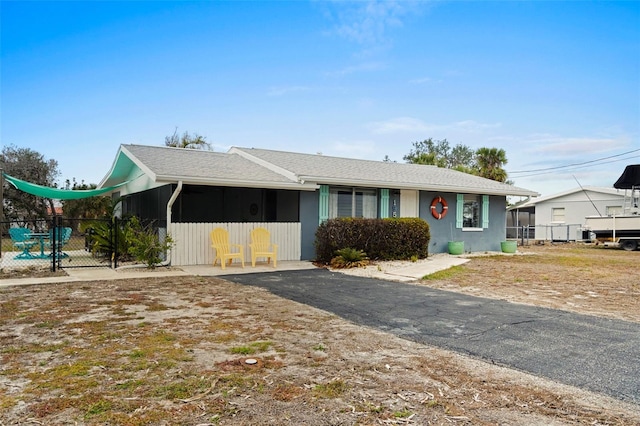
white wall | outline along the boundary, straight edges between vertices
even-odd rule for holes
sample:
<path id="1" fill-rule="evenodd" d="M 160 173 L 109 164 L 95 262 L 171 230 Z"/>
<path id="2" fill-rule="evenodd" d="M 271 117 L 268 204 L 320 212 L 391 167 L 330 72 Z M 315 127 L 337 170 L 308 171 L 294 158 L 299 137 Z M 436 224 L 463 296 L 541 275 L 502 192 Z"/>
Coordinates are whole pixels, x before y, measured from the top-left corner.
<path id="1" fill-rule="evenodd" d="M 295 260 L 301 260 L 301 226 L 299 222 L 289 222 L 267 223 L 257 222 L 253 223 L 171 223 L 169 234 L 176 244 L 171 251 L 171 264 L 175 266 L 212 264 L 215 257 L 215 251 L 211 246 L 209 232 L 215 228 L 220 227 L 227 229 L 230 236 L 230 244 L 240 244 L 244 246 L 245 262 L 250 264 L 250 231 L 260 226 L 270 230 L 272 243 L 278 245 L 278 261 Z"/>
<path id="2" fill-rule="evenodd" d="M 535 205 L 535 217 L 536 233 L 535 238 L 539 240 L 551 240 L 550 227 L 561 226 L 574 225 L 570 232 L 571 239 L 575 239 L 577 232 L 573 228 L 579 228 L 584 224 L 586 216 L 599 216 L 598 211 L 605 217 L 608 206 L 622 206 L 624 198 L 624 194 L 616 195 L 590 191 L 581 191 L 540 202 Z M 563 222 L 553 222 L 553 208 L 564 208 L 565 218 Z"/>

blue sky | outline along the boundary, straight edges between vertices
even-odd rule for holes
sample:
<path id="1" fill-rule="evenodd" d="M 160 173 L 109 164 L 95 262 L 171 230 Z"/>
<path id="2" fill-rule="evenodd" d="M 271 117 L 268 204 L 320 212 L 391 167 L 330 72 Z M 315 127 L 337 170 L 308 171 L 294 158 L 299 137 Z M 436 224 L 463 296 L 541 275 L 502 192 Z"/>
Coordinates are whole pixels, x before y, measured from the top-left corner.
<path id="1" fill-rule="evenodd" d="M 547 195 L 583 185 L 611 186 L 627 164 L 640 163 L 640 2 L 428 2 L 321 2 L 169 2 L 1 2 L 0 136 L 2 144 L 30 148 L 58 161 L 62 178 L 97 183 L 107 174 L 120 144 L 163 145 L 166 135 L 187 131 L 205 136 L 217 152 L 235 145 L 379 160 L 387 156 L 401 163 L 415 142 L 431 137 L 474 148 L 494 147 L 506 150 L 510 177 L 517 185 Z"/>

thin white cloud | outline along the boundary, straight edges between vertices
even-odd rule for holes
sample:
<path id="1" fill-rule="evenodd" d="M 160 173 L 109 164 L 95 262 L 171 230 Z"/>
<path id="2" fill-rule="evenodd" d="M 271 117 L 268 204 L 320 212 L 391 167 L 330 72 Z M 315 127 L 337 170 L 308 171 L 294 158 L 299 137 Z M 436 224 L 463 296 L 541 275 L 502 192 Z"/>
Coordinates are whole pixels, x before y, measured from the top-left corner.
<path id="1" fill-rule="evenodd" d="M 368 126 L 372 133 L 377 134 L 381 134 L 415 132 L 428 132 L 437 128 L 437 126 L 430 125 L 421 120 L 410 117 L 399 117 L 393 119 L 370 123 Z"/>
<path id="2" fill-rule="evenodd" d="M 621 155 L 625 152 L 632 150 L 633 146 L 627 137 L 623 136 L 615 137 L 564 137 L 548 134 L 535 134 L 520 138 L 520 145 L 524 148 L 510 165 L 508 172 L 518 179 L 532 179 L 536 181 L 563 180 L 575 183 L 574 175 L 583 183 L 592 185 L 601 186 L 606 182 L 605 186 L 611 185 L 616 174 L 623 169 L 623 164 L 633 161 L 635 154 Z"/>
<path id="3" fill-rule="evenodd" d="M 466 120 L 453 123 L 448 127 L 454 129 L 461 130 L 470 133 L 477 133 L 489 129 L 494 129 L 499 128 L 503 125 L 500 123 L 483 123 L 472 120 Z"/>
<path id="4" fill-rule="evenodd" d="M 329 76 L 343 76 L 363 72 L 371 72 L 379 70 L 384 68 L 386 66 L 381 62 L 365 62 L 359 64 L 348 66 L 336 71 L 326 73 Z"/>
<path id="5" fill-rule="evenodd" d="M 420 77 L 422 78 L 417 78 L 409 80 L 410 85 L 411 84 L 415 84 L 419 85 L 424 84 L 430 84 L 435 83 L 435 84 L 443 82 L 441 81 L 443 80 L 439 80 L 428 77 Z"/>
<path id="6" fill-rule="evenodd" d="M 420 14 L 428 3 L 423 1 L 400 0 L 366 0 L 362 1 L 333 1 L 316 3 L 332 26 L 325 34 L 332 36 L 336 36 L 357 44 L 361 50 L 353 54 L 354 60 L 365 60 L 369 58 L 380 57 L 379 53 L 390 49 L 393 44 L 393 38 L 390 30 L 402 28 L 407 20 L 416 15 Z M 368 72 L 385 68 L 385 64 L 377 62 L 366 62 L 360 64 L 352 65 L 336 71 L 328 72 L 329 76 L 343 76 L 361 72 Z"/>
<path id="7" fill-rule="evenodd" d="M 352 140 L 348 141 L 335 141 L 330 143 L 328 147 L 328 151 L 323 154 L 330 155 L 357 158 L 370 158 L 377 153 L 377 148 L 374 142 L 367 140 Z M 380 160 L 384 157 L 381 157 Z"/>
<path id="8" fill-rule="evenodd" d="M 403 18 L 417 11 L 419 2 L 401 1 L 373 1 L 345 2 L 332 2 L 327 14 L 335 24 L 332 32 L 348 40 L 361 44 L 375 44 L 387 42 L 387 33 L 390 28 L 403 27 Z"/>
<path id="9" fill-rule="evenodd" d="M 495 129 L 501 127 L 501 123 L 483 123 L 472 120 L 467 120 L 450 123 L 438 124 L 427 123 L 419 119 L 410 117 L 399 117 L 392 119 L 378 122 L 370 123 L 368 127 L 375 134 L 402 133 L 413 133 L 444 132 L 451 131 L 467 133 L 478 133 L 488 129 Z"/>
<path id="10" fill-rule="evenodd" d="M 620 150 L 628 147 L 628 142 L 626 138 L 604 137 L 599 138 L 593 137 L 565 137 L 547 134 L 537 134 L 529 136 L 526 140 L 531 152 L 547 155 L 569 156 L 582 155 L 586 152 L 596 154 Z"/>
<path id="11" fill-rule="evenodd" d="M 311 88 L 306 86 L 283 86 L 279 87 L 270 87 L 266 95 L 271 96 L 282 96 L 287 95 L 293 93 L 305 92 L 311 90 Z"/>

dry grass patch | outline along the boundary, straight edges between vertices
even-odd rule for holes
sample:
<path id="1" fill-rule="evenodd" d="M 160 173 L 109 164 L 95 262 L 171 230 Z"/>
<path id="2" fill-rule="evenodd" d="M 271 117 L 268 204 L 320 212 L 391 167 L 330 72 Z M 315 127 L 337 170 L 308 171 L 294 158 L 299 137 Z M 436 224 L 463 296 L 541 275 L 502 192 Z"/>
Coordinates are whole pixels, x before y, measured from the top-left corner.
<path id="1" fill-rule="evenodd" d="M 639 408 L 619 401 L 412 342 L 388 334 L 356 326 L 323 311 L 276 297 L 261 289 L 229 283 L 217 278 L 159 278 L 8 288 L 0 289 L 0 425 L 31 423 L 39 424 L 132 425 L 181 424 L 303 424 L 308 425 L 433 424 L 437 425 L 552 424 L 639 425 Z M 493 269 L 503 259 L 487 259 L 482 264 Z M 470 272 L 464 267 L 446 280 L 454 280 Z M 486 284 L 501 277 L 488 275 Z M 149 309 L 150 305 L 168 309 Z"/>
<path id="2" fill-rule="evenodd" d="M 632 252 L 598 246 L 575 244 L 549 244 L 518 247 L 518 255 L 476 257 L 463 265 L 425 277 L 422 283 L 431 287 L 460 292 L 477 296 L 501 299 L 528 304 L 632 321 L 640 322 L 640 282 L 634 273 L 640 260 L 640 251 Z"/>

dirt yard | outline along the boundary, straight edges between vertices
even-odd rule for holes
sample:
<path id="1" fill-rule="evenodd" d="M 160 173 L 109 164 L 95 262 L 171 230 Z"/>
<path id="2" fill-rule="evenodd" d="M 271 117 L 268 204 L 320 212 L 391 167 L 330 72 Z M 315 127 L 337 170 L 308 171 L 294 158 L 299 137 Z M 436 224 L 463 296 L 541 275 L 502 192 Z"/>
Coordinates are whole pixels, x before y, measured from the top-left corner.
<path id="1" fill-rule="evenodd" d="M 388 334 L 356 326 L 333 315 L 271 295 L 264 290 L 233 284 L 217 278 L 188 277 L 162 278 L 151 274 L 145 279 L 2 288 L 0 294 L 0 424 L 60 425 L 65 424 L 166 425 L 384 425 L 388 424 L 445 425 L 640 425 L 640 407 L 434 348 L 407 341 Z M 519 250 L 527 255 L 477 257 L 462 266 L 448 270 L 418 284 L 478 295 L 636 321 L 640 321 L 640 285 L 634 272 L 640 253 L 570 245 L 530 247 Z"/>

